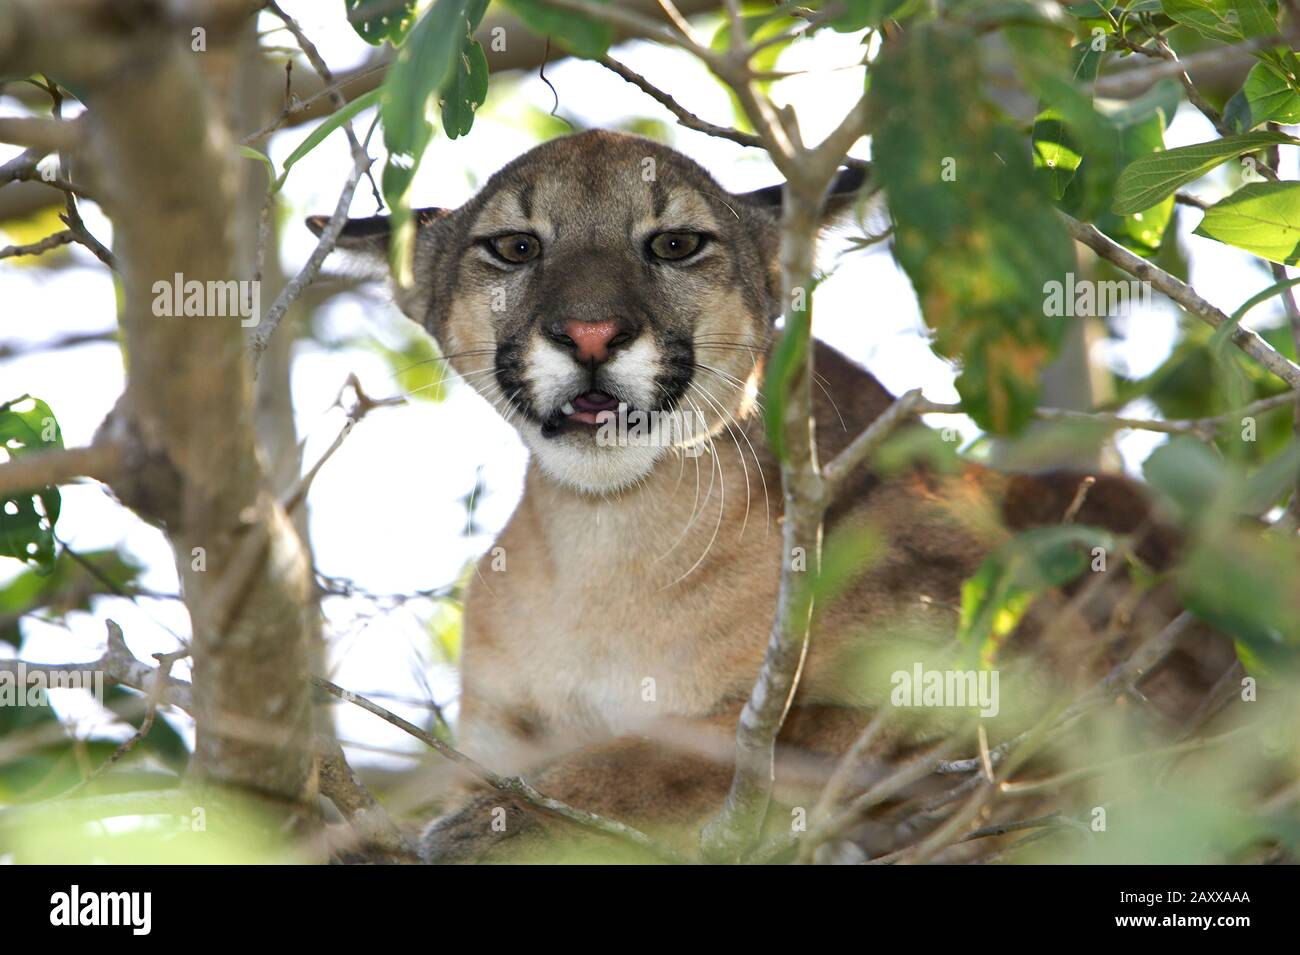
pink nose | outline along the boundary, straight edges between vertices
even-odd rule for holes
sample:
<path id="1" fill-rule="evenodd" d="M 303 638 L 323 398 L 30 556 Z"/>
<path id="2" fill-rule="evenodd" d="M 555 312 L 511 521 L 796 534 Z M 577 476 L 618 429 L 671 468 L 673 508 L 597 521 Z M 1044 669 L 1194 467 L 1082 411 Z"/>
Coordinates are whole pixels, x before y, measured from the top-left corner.
<path id="1" fill-rule="evenodd" d="M 579 361 L 591 361 L 602 362 L 606 360 L 610 343 L 618 333 L 617 323 L 612 320 L 593 322 L 585 322 L 570 320 L 564 326 L 565 334 L 576 344 L 576 356 Z"/>

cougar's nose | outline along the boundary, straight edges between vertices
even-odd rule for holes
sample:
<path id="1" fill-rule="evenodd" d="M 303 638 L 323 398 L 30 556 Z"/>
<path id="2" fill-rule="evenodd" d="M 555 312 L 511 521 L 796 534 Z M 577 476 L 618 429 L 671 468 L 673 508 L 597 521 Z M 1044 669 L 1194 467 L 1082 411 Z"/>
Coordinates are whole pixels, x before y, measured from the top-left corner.
<path id="1" fill-rule="evenodd" d="M 565 321 L 555 339 L 572 350 L 576 359 L 582 363 L 601 363 L 607 360 L 612 349 L 631 337 L 621 329 L 620 323 L 612 318 L 595 322 L 572 320 Z"/>

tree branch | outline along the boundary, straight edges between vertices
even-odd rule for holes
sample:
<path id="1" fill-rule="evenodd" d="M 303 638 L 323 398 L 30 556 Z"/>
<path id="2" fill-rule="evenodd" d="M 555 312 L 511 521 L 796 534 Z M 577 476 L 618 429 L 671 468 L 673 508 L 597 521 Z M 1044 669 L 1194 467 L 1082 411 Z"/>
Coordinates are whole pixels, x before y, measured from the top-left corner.
<path id="1" fill-rule="evenodd" d="M 823 197 L 848 148 L 865 132 L 865 97 L 858 102 L 821 146 L 810 150 L 801 145 L 797 128 L 780 126 L 767 114 L 770 104 L 759 98 L 746 77 L 729 80 L 773 159 L 783 171 L 789 165 L 782 209 L 780 260 L 786 319 L 782 345 L 800 357 L 786 392 L 782 430 L 784 454 L 780 455 L 783 493 L 782 550 L 778 603 L 762 666 L 737 723 L 735 772 L 722 811 L 702 832 L 701 847 L 706 859 L 739 862 L 757 842 L 770 800 L 775 762 L 775 743 L 795 695 L 807 651 L 813 606 L 812 583 L 820 572 L 823 520 L 828 498 L 817 457 L 811 386 L 815 374 L 811 327 L 811 304 L 815 245 Z"/>
<path id="2" fill-rule="evenodd" d="M 1103 258 L 1139 280 L 1148 282 L 1191 314 L 1215 328 L 1232 321 L 1227 315 L 1204 299 L 1190 286 L 1146 260 L 1130 252 L 1104 235 L 1092 225 L 1083 223 L 1064 213 L 1059 214 L 1071 235 Z M 1300 367 L 1275 350 L 1257 333 L 1237 325 L 1229 336 L 1235 345 L 1293 388 L 1300 388 Z"/>
<path id="3" fill-rule="evenodd" d="M 0 465 L 0 497 L 9 497 L 23 491 L 69 483 L 86 476 L 109 484 L 120 474 L 125 458 L 123 447 L 111 442 L 102 442 L 84 448 L 40 450 L 19 455 Z"/>

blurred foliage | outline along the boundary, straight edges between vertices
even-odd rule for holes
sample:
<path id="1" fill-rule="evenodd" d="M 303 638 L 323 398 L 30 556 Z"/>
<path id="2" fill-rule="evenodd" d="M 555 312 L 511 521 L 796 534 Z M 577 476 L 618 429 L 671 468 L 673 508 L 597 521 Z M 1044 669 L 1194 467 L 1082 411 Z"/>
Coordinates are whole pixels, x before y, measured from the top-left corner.
<path id="1" fill-rule="evenodd" d="M 759 4 L 750 3 L 741 6 L 741 24 L 747 43 L 767 43 L 750 61 L 751 69 L 761 73 L 769 73 L 775 70 L 781 54 L 791 46 L 794 37 L 789 32 L 798 22 L 784 11 Z M 712 49 L 721 52 L 731 49 L 734 37 L 731 21 L 726 15 L 718 15 L 710 44 Z M 732 126 L 744 132 L 753 133 L 754 129 L 734 90 L 723 84 L 733 106 Z M 769 93 L 772 83 L 769 79 L 755 82 L 755 87 Z M 862 6 L 861 0 L 855 0 L 858 6 Z"/>
<path id="2" fill-rule="evenodd" d="M 378 338 L 366 338 L 358 343 L 379 353 L 390 368 L 395 386 L 404 397 L 440 403 L 446 396 L 447 382 L 453 374 L 451 367 L 441 355 L 435 341 L 412 326 L 400 325 L 394 332 L 401 339 L 392 348 Z"/>
<path id="3" fill-rule="evenodd" d="M 1257 669 L 1283 666 L 1294 669 L 1300 660 L 1300 542 L 1294 536 L 1262 535 L 1250 524 L 1294 493 L 1300 470 L 1300 446 L 1292 440 L 1278 454 L 1253 471 L 1223 458 L 1194 438 L 1178 437 L 1157 449 L 1143 466 L 1146 479 L 1162 495 L 1191 534 L 1193 546 L 1178 572 L 1179 588 L 1188 610 L 1236 640 L 1243 662 Z"/>
<path id="4" fill-rule="evenodd" d="M 381 113 L 385 146 L 389 154 L 382 176 L 383 194 L 390 208 L 391 238 L 390 260 L 399 285 L 410 286 L 412 279 L 415 228 L 410 206 L 410 187 L 424 152 L 434 133 L 430 120 L 435 104 L 453 97 L 452 116 L 457 120 L 455 134 L 467 133 L 474 109 L 483 101 L 473 97 L 480 92 L 486 96 L 486 83 L 474 79 L 459 83 L 462 68 L 467 75 L 475 71 L 469 64 L 483 53 L 471 38 L 486 9 L 488 0 L 436 0 L 422 15 L 399 48 L 398 56 L 385 77 L 381 97 Z M 448 84 L 457 85 L 449 94 Z"/>
<path id="5" fill-rule="evenodd" d="M 463 622 L 463 610 L 459 603 L 451 601 L 439 601 L 428 620 L 427 625 L 432 641 L 432 646 L 439 662 L 452 666 L 459 666 L 460 659 Z"/>
<path id="6" fill-rule="evenodd" d="M 124 757 L 113 765 L 113 771 L 96 777 L 82 788 L 83 781 L 108 763 L 120 745 L 120 739 L 101 736 L 77 738 L 67 732 L 49 702 L 34 706 L 25 705 L 0 707 L 0 738 L 6 742 L 7 758 L 0 762 L 0 805 L 34 803 L 63 796 L 76 788 L 79 796 L 172 787 L 188 763 L 189 752 L 184 740 L 164 718 L 156 718 L 148 734 Z M 103 704 L 132 734 L 140 729 L 143 720 L 144 696 L 120 687 L 104 685 Z"/>
<path id="7" fill-rule="evenodd" d="M 23 245 L 35 243 L 66 228 L 59 216 L 62 211 L 60 207 L 51 206 L 36 211 L 26 217 L 5 219 L 2 230 L 9 240 L 8 244 Z M 65 246 L 60 246 L 37 256 L 21 256 L 5 258 L 5 268 L 17 267 L 56 268 L 68 263 L 71 258 L 70 250 Z"/>
<path id="8" fill-rule="evenodd" d="M 1014 131 L 997 121 L 980 94 L 980 66 L 974 34 L 962 28 L 938 24 L 915 24 L 897 44 L 887 46 L 872 74 L 871 94 L 876 116 L 875 167 L 886 192 L 896 225 L 895 254 L 914 284 L 937 353 L 962 362 L 957 385 L 965 410 L 984 428 L 1000 432 L 1018 431 L 1030 418 L 1036 403 L 1038 372 L 1054 355 L 1064 332 L 1064 319 L 1046 316 L 1042 298 L 1046 282 L 1062 278 L 1073 265 L 1072 247 L 1033 174 L 1027 154 Z"/>
<path id="9" fill-rule="evenodd" d="M 1023 532 L 992 554 L 963 586 L 960 620 L 956 639 L 966 647 L 969 662 L 985 669 L 993 668 L 1001 644 L 1014 632 L 1032 602 L 1044 592 L 1071 582 L 1087 570 L 1098 547 L 1103 554 L 1115 549 L 1113 536 L 1101 529 L 1071 524 L 1038 528 Z"/>
<path id="10" fill-rule="evenodd" d="M 130 592 L 143 567 L 127 556 L 112 550 L 100 550 L 77 554 L 76 558 L 64 547 L 46 572 L 27 570 L 0 586 L 0 642 L 6 642 L 17 648 L 21 641 L 19 622 L 22 616 L 39 610 L 46 621 L 60 622 L 70 611 L 90 611 L 92 597 Z"/>
<path id="11" fill-rule="evenodd" d="M 179 789 L 130 794 L 128 802 L 121 801 L 127 794 L 48 802 L 28 808 L 14 818 L 22 824 L 5 827 L 0 816 L 0 854 L 12 853 L 15 862 L 49 864 L 181 864 L 240 865 L 299 863 L 309 861 L 302 848 L 292 843 L 256 805 L 229 795 Z"/>
<path id="12" fill-rule="evenodd" d="M 889 437 L 873 455 L 871 465 L 873 472 L 887 478 L 918 466 L 923 466 L 944 474 L 956 473 L 963 465 L 957 453 L 955 433 L 948 435 L 943 431 L 925 427 L 901 429 Z"/>

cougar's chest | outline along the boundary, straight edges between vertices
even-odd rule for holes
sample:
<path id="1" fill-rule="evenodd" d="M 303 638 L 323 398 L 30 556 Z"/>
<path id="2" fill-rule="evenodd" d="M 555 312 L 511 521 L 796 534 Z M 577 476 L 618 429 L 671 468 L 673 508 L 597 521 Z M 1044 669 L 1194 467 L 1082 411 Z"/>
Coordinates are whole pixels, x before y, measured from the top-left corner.
<path id="1" fill-rule="evenodd" d="M 509 557 L 508 572 L 486 576 L 493 593 L 482 593 L 474 608 L 490 623 L 496 674 L 508 673 L 512 692 L 523 692 L 548 723 L 626 733 L 662 717 L 705 714 L 751 682 L 765 646 L 777 584 L 777 537 L 752 526 L 739 538 L 739 522 L 726 515 L 717 523 L 702 508 L 693 527 L 688 515 L 662 515 L 633 525 L 617 516 L 560 534 L 541 534 L 525 512 L 512 522 L 498 543 Z"/>

